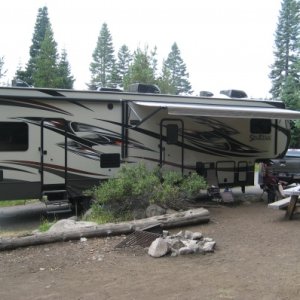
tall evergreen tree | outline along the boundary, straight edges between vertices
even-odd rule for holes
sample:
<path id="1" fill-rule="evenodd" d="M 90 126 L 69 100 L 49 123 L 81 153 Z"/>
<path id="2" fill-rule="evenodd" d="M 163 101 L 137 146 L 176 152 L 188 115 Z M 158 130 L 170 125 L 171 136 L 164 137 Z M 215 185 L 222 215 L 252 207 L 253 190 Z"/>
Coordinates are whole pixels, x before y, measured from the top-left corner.
<path id="1" fill-rule="evenodd" d="M 148 52 L 148 47 L 146 47 L 144 51 L 139 48 L 134 52 L 133 58 L 133 62 L 130 66 L 128 72 L 128 73 L 124 78 L 124 86 L 125 90 L 127 88 L 129 84 L 138 82 L 141 83 L 150 84 L 154 84 L 155 82 L 155 73 L 153 69 L 153 65 L 152 62 L 153 58 Z"/>
<path id="2" fill-rule="evenodd" d="M 166 94 L 176 94 L 176 90 L 177 91 L 175 86 L 173 86 L 172 81 L 171 74 L 170 70 L 166 67 L 165 61 L 163 61 L 162 68 L 161 76 L 157 79 L 157 84 L 160 89 L 161 93 Z"/>
<path id="3" fill-rule="evenodd" d="M 299 82 L 299 65 L 300 56 L 299 58 L 300 28 L 300 5 L 298 0 L 283 0 L 281 4 L 281 9 L 279 13 L 277 28 L 275 34 L 275 45 L 274 52 L 275 60 L 271 67 L 271 71 L 269 76 L 272 81 L 272 87 L 270 91 L 274 99 L 281 97 L 283 87 L 286 83 L 290 88 L 293 80 L 293 85 Z"/>
<path id="4" fill-rule="evenodd" d="M 171 51 L 168 56 L 165 62 L 164 63 L 164 67 L 168 69 L 170 69 L 169 70 L 171 74 L 171 83 L 176 89 L 176 94 L 191 94 L 192 92 L 192 88 L 190 83 L 188 79 L 189 75 L 186 70 L 186 66 L 182 59 L 180 55 L 180 51 L 176 43 L 176 42 L 171 46 Z"/>
<path id="5" fill-rule="evenodd" d="M 123 87 L 124 87 L 123 80 L 126 74 L 128 73 L 130 65 L 133 59 L 128 47 L 126 45 L 122 45 L 118 52 L 117 58 L 118 56 L 118 58 L 116 66 L 117 74 L 117 82 L 118 86 Z"/>
<path id="6" fill-rule="evenodd" d="M 36 64 L 38 64 L 36 60 L 39 54 L 41 48 L 41 44 L 45 37 L 46 31 L 49 26 L 51 27 L 50 21 L 48 15 L 48 9 L 46 6 L 39 8 L 34 30 L 32 41 L 32 45 L 30 47 L 30 57 L 25 70 L 18 69 L 16 73 L 16 77 L 26 82 L 30 85 L 35 85 L 34 81 L 33 76 L 37 68 Z"/>
<path id="7" fill-rule="evenodd" d="M 112 72 L 113 74 L 113 69 L 115 64 L 114 51 L 111 34 L 106 23 L 103 23 L 97 42 L 97 44 L 92 56 L 93 60 L 90 65 L 90 69 L 92 76 L 89 87 L 94 86 L 110 87 L 114 87 L 116 83 L 112 81 L 113 77 Z"/>
<path id="8" fill-rule="evenodd" d="M 35 87 L 45 87 L 54 88 L 59 87 L 59 83 L 60 83 L 57 64 L 58 56 L 57 49 L 57 45 L 53 37 L 53 33 L 49 24 L 46 30 L 45 37 L 41 44 L 41 47 L 39 53 L 36 58 L 35 65 L 36 63 L 36 69 L 33 75 L 33 79 Z"/>
<path id="9" fill-rule="evenodd" d="M 75 80 L 73 76 L 71 74 L 71 70 L 69 62 L 67 58 L 67 53 L 65 49 L 63 49 L 61 55 L 58 65 L 58 81 L 59 79 L 58 86 L 59 88 L 70 89 L 72 89 Z"/>
<path id="10" fill-rule="evenodd" d="M 4 62 L 5 64 L 4 59 L 4 57 L 0 57 L 0 79 L 6 75 L 7 70 L 4 70 Z"/>

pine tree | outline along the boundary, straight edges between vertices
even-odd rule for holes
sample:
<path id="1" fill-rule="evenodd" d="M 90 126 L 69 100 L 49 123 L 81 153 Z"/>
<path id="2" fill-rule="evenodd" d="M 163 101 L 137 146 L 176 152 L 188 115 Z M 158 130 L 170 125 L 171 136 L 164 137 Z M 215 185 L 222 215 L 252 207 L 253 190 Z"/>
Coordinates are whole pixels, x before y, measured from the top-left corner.
<path id="1" fill-rule="evenodd" d="M 92 56 L 93 60 L 90 66 L 90 70 L 92 74 L 91 82 L 90 82 L 89 86 L 96 86 L 109 87 L 113 87 L 117 84 L 113 80 L 113 70 L 115 62 L 114 51 L 111 34 L 110 33 L 107 24 L 103 23 L 97 42 L 97 44 Z"/>
<path id="2" fill-rule="evenodd" d="M 67 57 L 67 53 L 65 49 L 63 49 L 61 55 L 58 65 L 58 82 L 59 80 L 58 87 L 61 88 L 68 89 L 72 89 L 75 80 L 73 76 L 71 74 L 71 70 Z"/>
<path id="3" fill-rule="evenodd" d="M 45 37 L 41 44 L 41 47 L 39 53 L 36 58 L 36 69 L 33 75 L 33 79 L 35 87 L 45 87 L 54 88 L 59 87 L 59 83 L 60 83 L 57 64 L 58 56 L 57 49 L 57 45 L 53 37 L 53 33 L 50 24 L 46 30 Z"/>
<path id="4" fill-rule="evenodd" d="M 282 96 L 283 85 L 287 84 L 290 88 L 293 83 L 298 85 L 299 79 L 299 60 L 300 26 L 300 18 L 299 14 L 300 10 L 300 5 L 298 0 L 282 0 L 281 9 L 279 15 L 277 27 L 275 34 L 275 48 L 274 52 L 275 60 L 271 67 L 271 71 L 269 76 L 272 81 L 272 87 L 270 91 L 274 99 Z"/>
<path id="5" fill-rule="evenodd" d="M 128 73 L 130 65 L 132 61 L 132 56 L 127 46 L 126 45 L 122 45 L 118 52 L 118 60 L 116 65 L 117 77 L 117 85 L 121 87 L 124 87 L 123 80 L 126 74 Z"/>
<path id="6" fill-rule="evenodd" d="M 127 88 L 129 84 L 134 83 L 155 84 L 155 76 L 153 68 L 153 63 L 152 65 L 153 58 L 148 52 L 148 47 L 146 47 L 144 51 L 139 48 L 134 52 L 133 58 L 133 62 L 130 66 L 128 72 L 128 74 L 124 76 L 124 86 L 125 90 Z"/>
<path id="7" fill-rule="evenodd" d="M 37 64 L 36 60 L 39 54 L 41 48 L 41 44 L 44 40 L 47 28 L 51 26 L 48 15 L 48 9 L 45 5 L 43 8 L 39 8 L 34 30 L 32 41 L 32 44 L 30 48 L 30 57 L 26 67 L 25 71 L 18 69 L 16 73 L 16 77 L 24 81 L 30 85 L 35 85 L 33 77 L 35 72 L 37 68 L 36 64 Z"/>
<path id="8" fill-rule="evenodd" d="M 4 57 L 0 57 L 0 79 L 6 75 L 7 70 L 4 70 L 4 62 L 5 64 L 4 59 Z"/>
<path id="9" fill-rule="evenodd" d="M 161 93 L 166 94 L 176 94 L 176 88 L 172 83 L 171 73 L 169 69 L 166 66 L 165 61 L 163 61 L 162 70 L 161 76 L 157 79 L 157 84 L 160 89 Z"/>
<path id="10" fill-rule="evenodd" d="M 171 77 L 171 83 L 176 89 L 176 94 L 191 94 L 192 92 L 191 85 L 188 79 L 189 75 L 186 70 L 186 66 L 182 59 L 180 55 L 180 51 L 176 43 L 176 42 L 171 46 L 171 51 L 168 56 L 165 62 L 164 63 L 164 67 L 168 69 L 170 71 Z"/>

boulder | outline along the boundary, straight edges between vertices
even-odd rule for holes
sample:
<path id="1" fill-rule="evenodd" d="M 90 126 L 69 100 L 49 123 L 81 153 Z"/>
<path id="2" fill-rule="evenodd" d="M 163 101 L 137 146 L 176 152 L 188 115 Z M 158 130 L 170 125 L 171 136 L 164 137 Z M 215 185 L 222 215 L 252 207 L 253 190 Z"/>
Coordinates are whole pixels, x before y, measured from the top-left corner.
<path id="1" fill-rule="evenodd" d="M 146 210 L 146 215 L 149 219 L 149 217 L 158 216 L 166 214 L 166 209 L 163 208 L 158 205 L 154 204 L 152 204 L 148 206 Z"/>
<path id="2" fill-rule="evenodd" d="M 157 238 L 157 239 L 153 241 L 148 250 L 148 254 L 151 256 L 156 258 L 161 257 L 165 255 L 169 252 L 170 248 L 168 243 L 162 238 Z"/>

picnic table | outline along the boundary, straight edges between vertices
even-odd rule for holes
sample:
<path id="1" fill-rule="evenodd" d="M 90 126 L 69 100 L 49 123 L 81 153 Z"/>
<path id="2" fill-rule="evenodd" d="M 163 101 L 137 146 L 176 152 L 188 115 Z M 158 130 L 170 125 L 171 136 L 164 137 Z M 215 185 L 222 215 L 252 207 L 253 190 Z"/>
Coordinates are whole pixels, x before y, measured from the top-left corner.
<path id="1" fill-rule="evenodd" d="M 287 207 L 286 216 L 287 219 L 291 220 L 296 210 L 297 203 L 299 199 L 300 193 L 300 186 L 297 185 L 297 186 L 289 188 L 284 190 L 284 194 L 291 197 Z"/>

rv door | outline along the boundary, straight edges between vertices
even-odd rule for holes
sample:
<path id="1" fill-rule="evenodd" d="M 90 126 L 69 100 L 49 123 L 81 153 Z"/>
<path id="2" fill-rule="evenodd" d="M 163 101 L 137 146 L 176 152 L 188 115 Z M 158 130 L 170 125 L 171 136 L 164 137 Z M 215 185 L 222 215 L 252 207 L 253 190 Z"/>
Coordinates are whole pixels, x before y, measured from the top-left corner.
<path id="1" fill-rule="evenodd" d="M 182 174 L 184 170 L 184 125 L 182 120 L 178 119 L 162 119 L 160 123 L 160 166 L 161 168 L 176 169 L 180 168 Z"/>
<path id="2" fill-rule="evenodd" d="M 67 130 L 66 121 L 63 119 L 43 119 L 41 122 L 41 144 L 40 148 L 41 164 L 41 192 L 49 190 L 66 190 L 67 180 Z"/>

